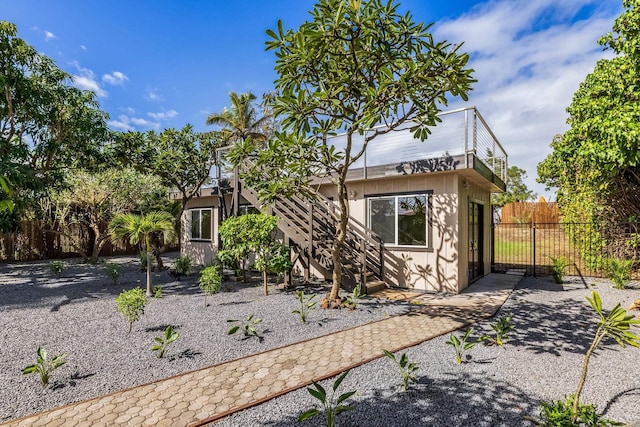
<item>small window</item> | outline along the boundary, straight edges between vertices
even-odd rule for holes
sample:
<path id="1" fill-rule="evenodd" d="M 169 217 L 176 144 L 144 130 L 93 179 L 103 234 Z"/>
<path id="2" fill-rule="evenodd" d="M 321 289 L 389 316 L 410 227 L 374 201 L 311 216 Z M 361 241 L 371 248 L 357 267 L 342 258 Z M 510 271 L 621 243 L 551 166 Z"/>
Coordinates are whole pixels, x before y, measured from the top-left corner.
<path id="1" fill-rule="evenodd" d="M 191 240 L 211 240 L 212 232 L 212 209 L 208 208 L 209 209 L 191 209 Z"/>
<path id="2" fill-rule="evenodd" d="M 404 246 L 417 246 L 426 247 L 428 226 L 427 203 L 427 194 L 388 196 L 369 198 L 369 224 L 371 229 L 380 236 L 385 244 Z"/>
<path id="3" fill-rule="evenodd" d="M 256 214 L 260 214 L 260 210 L 256 208 L 252 205 L 239 205 L 238 208 L 238 215 Z"/>

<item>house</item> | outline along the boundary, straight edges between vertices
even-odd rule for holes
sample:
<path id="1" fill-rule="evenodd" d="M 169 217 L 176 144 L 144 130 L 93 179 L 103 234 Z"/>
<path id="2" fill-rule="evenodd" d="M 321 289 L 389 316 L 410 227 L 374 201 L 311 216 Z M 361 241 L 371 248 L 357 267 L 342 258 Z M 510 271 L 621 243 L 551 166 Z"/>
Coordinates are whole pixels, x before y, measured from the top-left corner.
<path id="1" fill-rule="evenodd" d="M 440 114 L 441 121 L 425 142 L 413 138 L 408 125 L 401 129 L 379 136 L 370 143 L 364 157 L 350 168 L 347 185 L 351 217 L 343 261 L 343 286 L 362 285 L 369 293 L 387 285 L 426 291 L 458 293 L 475 280 L 490 272 L 491 193 L 504 191 L 506 187 L 507 154 L 476 108 L 469 107 Z M 334 187 L 317 179 L 322 197 L 315 203 L 295 197 L 280 200 L 269 209 L 281 218 L 279 225 L 284 241 L 292 246 L 296 269 L 307 278 L 311 276 L 330 278 L 332 265 L 329 250 L 335 224 L 331 212 L 338 210 L 332 201 L 336 196 Z M 222 167 L 216 187 L 202 190 L 201 197 L 190 200 L 182 218 L 182 252 L 202 264 L 213 258 L 219 245 L 217 231 L 218 223 L 229 214 L 248 212 L 259 202 L 251 188 L 245 188 L 232 171 Z M 339 148 L 345 137 L 335 136 L 332 144 Z M 252 167 L 249 159 L 240 167 Z"/>

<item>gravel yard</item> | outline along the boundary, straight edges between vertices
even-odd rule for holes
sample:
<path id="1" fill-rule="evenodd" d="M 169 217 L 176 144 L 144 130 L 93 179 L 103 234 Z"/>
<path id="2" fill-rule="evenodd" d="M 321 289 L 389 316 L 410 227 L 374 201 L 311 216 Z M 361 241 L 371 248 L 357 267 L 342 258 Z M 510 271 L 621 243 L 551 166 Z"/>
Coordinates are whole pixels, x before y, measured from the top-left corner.
<path id="1" fill-rule="evenodd" d="M 110 259 L 125 266 L 125 279 L 116 287 L 99 267 L 68 260 L 62 277 L 58 280 L 49 272 L 47 263 L 0 264 L 0 320 L 3 326 L 0 343 L 0 422 L 299 341 L 410 311 L 413 304 L 364 299 L 359 310 L 313 311 L 306 325 L 290 312 L 298 306 L 292 291 L 272 290 L 270 296 L 262 296 L 261 282 L 223 284 L 223 291 L 208 299 L 208 307 L 196 283 L 197 274 L 176 281 L 167 271 L 154 273 L 154 284 L 163 286 L 163 298 L 149 300 L 144 316 L 127 335 L 127 323 L 116 310 L 114 299 L 122 290 L 144 285 L 145 275 L 131 257 Z M 469 363 L 457 365 L 446 335 L 406 350 L 411 360 L 420 364 L 416 382 L 407 393 L 400 392 L 401 376 L 389 359 L 383 358 L 351 370 L 339 390 L 359 392 L 350 400 L 355 410 L 338 415 L 338 426 L 467 426 L 526 425 L 523 416 L 537 416 L 540 400 L 558 399 L 575 390 L 585 352 L 594 334 L 596 316 L 584 298 L 593 290 L 599 291 L 606 309 L 620 302 L 625 309 L 640 296 L 637 286 L 620 292 L 601 279 L 586 279 L 586 283 L 574 278 L 561 288 L 546 278 L 524 278 L 497 316 L 512 315 L 516 328 L 504 349 L 479 344 L 472 349 Z M 621 348 L 608 340 L 591 360 L 589 375 L 582 397 L 584 402 L 593 403 L 609 418 L 640 426 L 640 369 L 637 362 L 640 350 L 632 347 Z M 298 415 L 316 403 L 304 388 L 225 418 L 215 426 L 293 426 Z M 68 363 L 54 373 L 50 387 L 42 389 L 36 376 L 22 376 L 21 369 L 35 361 L 37 346 L 44 346 L 51 355 L 68 352 Z M 227 336 L 227 319 L 245 318 L 252 313 L 263 320 L 261 339 Z M 150 350 L 154 336 L 160 336 L 169 324 L 182 335 L 159 360 Z M 490 320 L 475 325 L 475 337 L 490 332 Z M 310 426 L 322 425 L 319 418 L 306 422 Z M 319 284 L 314 288 L 320 296 L 325 292 Z"/>

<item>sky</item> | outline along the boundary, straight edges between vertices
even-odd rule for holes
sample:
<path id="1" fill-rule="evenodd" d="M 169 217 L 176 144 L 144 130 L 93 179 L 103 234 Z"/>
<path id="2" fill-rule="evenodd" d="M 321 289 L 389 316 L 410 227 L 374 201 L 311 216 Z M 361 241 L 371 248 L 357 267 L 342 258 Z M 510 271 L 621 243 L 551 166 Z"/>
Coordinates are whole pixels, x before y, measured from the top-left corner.
<path id="1" fill-rule="evenodd" d="M 102 109 L 110 115 L 109 126 L 115 130 L 162 130 L 169 127 L 180 128 L 189 122 L 198 131 L 210 130 L 205 123 L 208 114 L 222 111 L 229 103 L 228 92 L 261 94 L 273 90 L 275 54 L 265 51 L 266 30 L 275 28 L 280 18 L 285 28 L 297 29 L 309 16 L 314 0 L 190 0 L 186 1 L 152 0 L 0 0 L 0 18 L 17 24 L 19 37 L 55 61 L 60 68 L 73 75 L 76 87 L 94 91 Z M 464 45 L 462 49 L 470 54 L 470 65 L 477 80 L 467 102 L 454 99 L 447 109 L 475 105 L 509 155 L 509 164 L 527 170 L 527 187 L 550 200 L 555 200 L 555 193 L 535 182 L 537 165 L 551 150 L 549 145 L 555 135 L 568 129 L 566 109 L 579 85 L 600 59 L 612 55 L 597 44 L 597 39 L 609 31 L 622 10 L 621 0 L 503 0 L 475 1 L 399 0 L 401 13 L 410 12 L 416 22 L 433 23 L 432 31 L 436 39 Z"/>

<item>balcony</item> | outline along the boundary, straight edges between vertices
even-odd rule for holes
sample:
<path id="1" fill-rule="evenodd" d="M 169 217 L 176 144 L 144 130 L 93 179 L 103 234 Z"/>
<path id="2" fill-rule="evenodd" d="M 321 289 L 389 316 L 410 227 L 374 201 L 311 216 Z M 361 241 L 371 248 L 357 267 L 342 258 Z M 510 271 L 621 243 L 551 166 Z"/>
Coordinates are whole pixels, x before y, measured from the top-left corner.
<path id="1" fill-rule="evenodd" d="M 464 108 L 440 113 L 439 117 L 442 121 L 432 128 L 429 136 L 424 142 L 414 138 L 409 129 L 413 123 L 408 123 L 395 130 L 377 137 L 370 142 L 363 157 L 351 166 L 347 178 L 350 181 L 424 173 L 443 172 L 466 169 L 479 178 L 484 178 L 484 182 L 493 191 L 504 191 L 505 187 L 508 158 L 506 152 L 481 115 L 475 107 Z M 330 138 L 328 143 L 343 151 L 347 140 L 344 134 Z M 352 153 L 357 153 L 362 146 L 364 135 L 354 135 Z"/>

